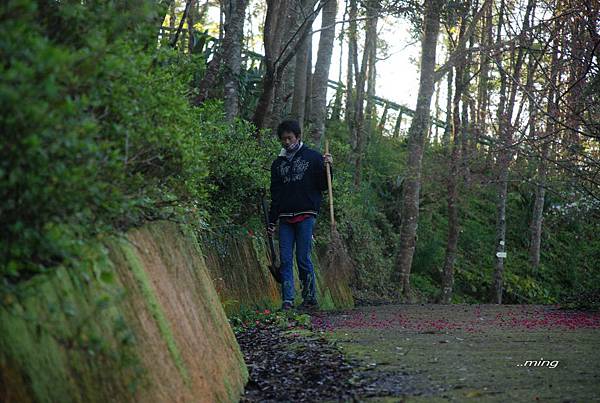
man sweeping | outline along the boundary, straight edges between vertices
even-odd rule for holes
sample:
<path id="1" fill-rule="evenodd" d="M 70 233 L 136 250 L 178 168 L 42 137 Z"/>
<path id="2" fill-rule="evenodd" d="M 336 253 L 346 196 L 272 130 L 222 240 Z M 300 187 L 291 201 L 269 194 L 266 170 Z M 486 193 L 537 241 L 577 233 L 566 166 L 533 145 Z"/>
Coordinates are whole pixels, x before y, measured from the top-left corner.
<path id="1" fill-rule="evenodd" d="M 269 235 L 273 235 L 279 219 L 279 245 L 281 266 L 280 270 L 282 282 L 282 310 L 292 309 L 295 295 L 293 268 L 293 256 L 294 244 L 296 251 L 296 260 L 302 287 L 302 295 L 303 301 L 299 308 L 303 310 L 313 310 L 318 308 L 316 293 L 316 280 L 313 265 L 311 261 L 312 236 L 316 218 L 319 212 L 322 198 L 322 192 L 327 189 L 327 177 L 326 164 L 332 164 L 332 156 L 327 153 L 323 155 L 305 146 L 301 140 L 301 128 L 296 120 L 285 120 L 278 125 L 277 133 L 283 148 L 271 167 L 271 204 L 268 231 Z"/>

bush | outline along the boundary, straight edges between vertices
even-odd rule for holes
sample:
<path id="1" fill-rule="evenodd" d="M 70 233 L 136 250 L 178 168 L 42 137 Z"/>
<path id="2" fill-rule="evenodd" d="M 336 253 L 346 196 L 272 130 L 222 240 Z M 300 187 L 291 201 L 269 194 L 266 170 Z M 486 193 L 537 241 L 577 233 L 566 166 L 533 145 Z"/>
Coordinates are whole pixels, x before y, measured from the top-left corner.
<path id="1" fill-rule="evenodd" d="M 0 247 L 1 274 L 10 276 L 13 282 L 50 267 L 76 258 L 82 240 L 97 232 L 115 226 L 131 226 L 143 218 L 165 217 L 179 209 L 186 211 L 201 208 L 201 202 L 207 198 L 205 183 L 208 163 L 199 145 L 200 119 L 186 100 L 187 86 L 177 65 L 156 63 L 152 53 L 145 51 L 146 22 L 153 17 L 147 3 L 141 2 L 126 12 L 112 2 L 82 3 L 78 2 L 50 3 L 40 10 L 33 1 L 11 1 L 2 7 L 0 33 L 0 94 L 3 146 L 0 150 L 0 195 L 2 199 Z M 163 50 L 158 60 L 168 60 L 168 52 Z"/>
<path id="2" fill-rule="evenodd" d="M 241 120 L 236 120 L 232 126 L 225 120 L 222 104 L 218 102 L 212 102 L 204 105 L 199 111 L 199 118 L 202 123 L 200 150 L 208 157 L 207 164 L 210 173 L 206 180 L 208 196 L 208 202 L 207 207 L 214 222 L 225 222 L 237 224 L 244 224 L 259 212 L 257 208 L 263 194 L 268 194 L 270 185 L 270 169 L 272 161 L 277 157 L 280 146 L 274 137 L 264 136 L 260 144 L 257 140 L 253 126 L 248 122 Z"/>

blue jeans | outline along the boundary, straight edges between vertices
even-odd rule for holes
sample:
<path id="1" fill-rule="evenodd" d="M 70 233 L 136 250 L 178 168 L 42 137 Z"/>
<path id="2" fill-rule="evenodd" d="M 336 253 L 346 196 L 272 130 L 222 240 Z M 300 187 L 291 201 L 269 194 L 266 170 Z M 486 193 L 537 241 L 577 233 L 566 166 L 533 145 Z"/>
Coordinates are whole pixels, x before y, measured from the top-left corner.
<path id="1" fill-rule="evenodd" d="M 283 302 L 289 302 L 293 304 L 295 293 L 293 270 L 293 255 L 294 243 L 296 247 L 296 260 L 299 272 L 299 276 L 302 286 L 302 296 L 304 301 L 311 302 L 316 302 L 316 280 L 313 265 L 311 261 L 312 235 L 316 218 L 311 216 L 298 223 L 290 224 L 281 218 L 279 228 L 279 245 L 281 264 L 282 288 L 282 296 Z"/>

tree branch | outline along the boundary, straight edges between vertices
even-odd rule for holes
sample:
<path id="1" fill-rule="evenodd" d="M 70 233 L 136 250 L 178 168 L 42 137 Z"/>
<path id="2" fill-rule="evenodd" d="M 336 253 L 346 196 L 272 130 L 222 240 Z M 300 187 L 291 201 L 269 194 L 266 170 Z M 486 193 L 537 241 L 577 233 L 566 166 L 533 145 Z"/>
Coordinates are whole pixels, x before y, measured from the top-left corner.
<path id="1" fill-rule="evenodd" d="M 453 67 L 456 62 L 461 58 L 461 53 L 460 49 L 464 48 L 468 39 L 473 33 L 479 20 L 480 20 L 489 4 L 490 4 L 491 0 L 485 0 L 483 5 L 473 18 L 463 37 L 461 38 L 456 47 L 457 50 L 450 54 L 446 63 L 435 71 L 434 76 L 434 82 L 438 81 L 446 74 L 449 69 Z"/>
<path id="2" fill-rule="evenodd" d="M 187 18 L 187 17 L 192 0 L 187 0 L 183 15 L 182 16 L 181 20 L 175 35 L 171 42 L 170 46 L 173 48 L 176 46 L 180 34 L 183 29 L 183 26 Z"/>

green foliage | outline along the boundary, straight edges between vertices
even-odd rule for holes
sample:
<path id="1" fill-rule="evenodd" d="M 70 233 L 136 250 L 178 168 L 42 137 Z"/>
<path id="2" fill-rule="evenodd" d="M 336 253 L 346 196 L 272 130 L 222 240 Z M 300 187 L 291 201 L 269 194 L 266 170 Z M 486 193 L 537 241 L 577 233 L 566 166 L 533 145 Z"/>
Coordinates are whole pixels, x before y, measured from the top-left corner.
<path id="1" fill-rule="evenodd" d="M 171 62 L 176 57 L 167 50 L 148 52 L 147 47 L 148 23 L 154 15 L 149 2 L 139 2 L 130 7 L 106 2 L 83 3 L 63 2 L 39 7 L 32 1 L 10 1 L 0 12 L 0 52 L 3 61 L 0 68 L 0 91 L 3 146 L 0 150 L 0 195 L 3 200 L 0 220 L 3 230 L 0 236 L 0 271 L 14 282 L 50 267 L 80 258 L 82 241 L 95 233 L 112 228 L 134 225 L 142 219 L 164 218 L 201 210 L 208 196 L 205 182 L 208 172 L 207 159 L 201 146 L 203 123 L 186 99 L 191 70 L 188 65 Z"/>
<path id="2" fill-rule="evenodd" d="M 156 33 L 159 11 L 156 2 L 146 0 L 133 3 L 11 0 L 0 9 L 0 110 L 3 146 L 0 150 L 0 226 L 0 272 L 5 286 L 24 281 L 35 274 L 85 259 L 85 240 L 114 229 L 124 229 L 150 219 L 189 219 L 203 223 L 260 226 L 258 201 L 269 184 L 269 168 L 278 148 L 276 140 L 265 135 L 259 143 L 250 124 L 244 121 L 226 122 L 219 101 L 196 107 L 189 105 L 205 67 L 202 55 L 184 55 L 156 45 Z M 406 138 L 393 139 L 370 129 L 360 185 L 355 187 L 350 134 L 344 122 L 330 121 L 327 132 L 335 159 L 334 188 L 337 225 L 356 265 L 353 287 L 382 297 L 394 295 L 395 264 L 401 219 L 400 206 L 407 148 Z M 530 184 L 511 182 L 507 204 L 506 302 L 552 302 L 599 282 L 600 242 L 598 238 L 598 205 L 578 202 L 585 199 L 553 183 L 556 196 L 547 194 L 541 267 L 533 273 L 528 260 L 528 235 L 533 189 Z M 460 233 L 456 264 L 455 301 L 488 301 L 494 264 L 496 194 L 491 177 L 478 173 L 468 189 L 460 184 Z M 424 299 L 437 299 L 448 229 L 446 199 L 447 155 L 441 146 L 432 144 L 425 148 L 417 241 L 413 264 L 413 285 Z M 244 113 L 254 105 L 252 70 L 241 75 Z M 316 236 L 319 243 L 327 243 L 327 214 L 322 214 Z M 520 158 L 511 171 L 532 175 L 534 166 Z M 449 5 L 447 18 L 451 19 L 461 12 L 458 3 Z M 470 161 L 472 167 L 485 167 L 483 158 Z M 591 89 L 598 87 L 597 79 L 590 84 Z"/>
<path id="3" fill-rule="evenodd" d="M 582 287 L 578 287 L 569 294 L 562 297 L 560 301 L 561 308 L 572 309 L 596 311 L 600 311 L 600 290 L 596 284 L 592 288 L 584 289 Z"/>
<path id="4" fill-rule="evenodd" d="M 349 145 L 350 139 L 344 122 L 329 122 L 328 133 L 336 163 L 334 187 L 337 227 L 344 237 L 356 266 L 353 288 L 358 299 L 381 300 L 395 294 L 395 277 L 394 268 L 401 220 L 400 207 L 406 152 L 405 139 L 393 139 L 376 135 L 369 140 L 364 166 L 363 182 L 359 188 L 354 187 L 352 173 L 354 169 Z M 508 257 L 505 261 L 504 287 L 505 291 L 504 300 L 509 303 L 554 303 L 574 295 L 583 295 L 600 282 L 600 244 L 596 235 L 600 229 L 596 221 L 589 218 L 598 212 L 592 201 L 583 203 L 581 195 L 556 199 L 548 192 L 543 233 L 541 266 L 533 273 L 529 259 L 529 227 L 533 202 L 533 189 L 529 183 L 511 182 L 507 204 L 507 244 Z M 496 225 L 496 188 L 486 175 L 475 174 L 468 188 L 459 180 L 460 207 L 459 212 L 460 231 L 455 269 L 454 302 L 489 302 L 495 261 L 494 252 Z M 444 260 L 448 228 L 446 195 L 447 157 L 442 146 L 430 143 L 425 150 L 416 247 L 411 272 L 411 284 L 421 300 L 437 301 L 441 286 L 441 272 Z M 484 161 L 474 159 L 471 166 L 484 166 Z M 529 169 L 527 166 L 515 166 L 515 170 Z"/>
<path id="5" fill-rule="evenodd" d="M 224 221 L 236 223 L 246 223 L 256 211 L 261 195 L 270 188 L 270 166 L 279 148 L 277 141 L 271 137 L 262 139 L 262 144 L 258 142 L 251 124 L 242 120 L 236 120 L 232 126 L 226 122 L 221 103 L 206 103 L 199 112 L 199 118 L 202 123 L 202 130 L 200 150 L 208 157 L 207 164 L 210 173 L 206 180 L 208 195 L 208 203 L 207 207 L 215 221 Z"/>

